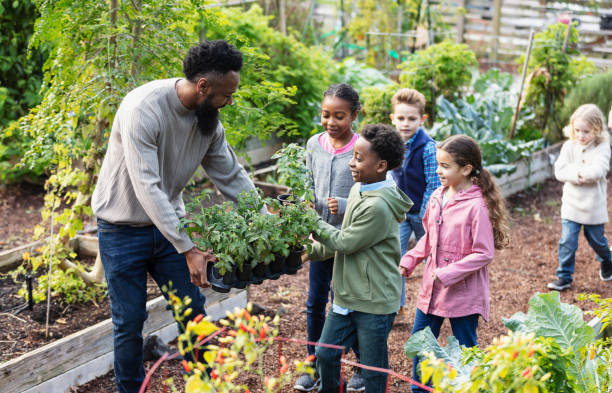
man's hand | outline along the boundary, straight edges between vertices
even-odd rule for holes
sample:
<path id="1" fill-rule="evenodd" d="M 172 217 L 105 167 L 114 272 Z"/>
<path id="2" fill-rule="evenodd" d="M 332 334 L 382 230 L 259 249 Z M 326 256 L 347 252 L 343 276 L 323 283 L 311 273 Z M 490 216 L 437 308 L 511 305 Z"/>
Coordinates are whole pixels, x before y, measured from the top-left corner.
<path id="1" fill-rule="evenodd" d="M 330 209 L 330 213 L 334 215 L 336 215 L 338 212 L 338 200 L 334 198 L 329 198 L 327 199 L 328 203 L 328 208 Z"/>
<path id="2" fill-rule="evenodd" d="M 209 288 L 210 284 L 207 279 L 207 266 L 209 262 L 216 262 L 215 256 L 210 252 L 204 252 L 194 247 L 184 254 L 186 258 L 188 268 L 190 272 L 191 281 L 194 285 L 205 288 Z"/>

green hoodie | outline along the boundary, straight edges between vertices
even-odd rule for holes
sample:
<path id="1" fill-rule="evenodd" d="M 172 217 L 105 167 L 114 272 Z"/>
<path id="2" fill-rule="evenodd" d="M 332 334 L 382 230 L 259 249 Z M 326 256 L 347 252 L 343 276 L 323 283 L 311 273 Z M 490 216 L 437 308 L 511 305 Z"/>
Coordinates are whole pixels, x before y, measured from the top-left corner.
<path id="1" fill-rule="evenodd" d="M 384 187 L 376 190 L 360 192 L 360 184 L 356 183 L 351 189 L 347 202 L 347 206 L 341 229 L 339 230 L 320 219 L 314 237 L 320 242 L 314 245 L 310 257 L 313 261 L 330 259 L 335 254 L 332 282 L 334 294 L 334 303 L 342 307 L 361 312 L 382 315 L 399 311 L 401 291 L 401 280 L 398 267 L 401 256 L 398 227 L 413 204 L 407 196 L 396 187 Z"/>

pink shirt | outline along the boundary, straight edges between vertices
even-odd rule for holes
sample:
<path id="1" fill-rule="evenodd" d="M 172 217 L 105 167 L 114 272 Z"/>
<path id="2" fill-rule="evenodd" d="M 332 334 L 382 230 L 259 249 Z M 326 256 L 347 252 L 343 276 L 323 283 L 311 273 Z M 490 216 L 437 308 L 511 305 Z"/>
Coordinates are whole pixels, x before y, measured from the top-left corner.
<path id="1" fill-rule="evenodd" d="M 335 149 L 331 144 L 327 132 L 325 132 L 320 134 L 318 141 L 325 151 L 333 155 L 340 154 L 344 153 L 352 149 L 356 141 L 359 137 L 357 133 L 353 133 L 353 136 L 349 142 L 344 146 L 339 149 Z"/>
<path id="2" fill-rule="evenodd" d="M 450 318 L 479 314 L 488 321 L 490 305 L 488 265 L 494 258 L 494 242 L 493 231 L 486 203 L 478 186 L 473 184 L 470 189 L 458 192 L 442 206 L 443 187 L 438 188 L 431 196 L 423 221 L 426 233 L 413 248 L 402 257 L 400 264 L 411 274 L 419 262 L 427 259 L 420 289 L 417 300 L 417 307 L 424 313 Z M 433 280 L 432 273 L 440 280 Z"/>

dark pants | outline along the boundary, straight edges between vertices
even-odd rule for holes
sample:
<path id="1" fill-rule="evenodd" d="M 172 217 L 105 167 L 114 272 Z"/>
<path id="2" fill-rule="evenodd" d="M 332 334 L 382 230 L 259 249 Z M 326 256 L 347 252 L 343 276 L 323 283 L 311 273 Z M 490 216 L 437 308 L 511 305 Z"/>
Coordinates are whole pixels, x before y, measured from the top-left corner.
<path id="1" fill-rule="evenodd" d="M 326 317 L 326 308 L 330 295 L 333 303 L 333 292 L 330 288 L 332 278 L 334 259 L 333 258 L 323 261 L 311 261 L 309 265 L 309 290 L 306 304 L 307 310 L 307 335 L 308 341 L 317 342 L 321 336 Z M 308 345 L 307 350 L 309 355 L 315 354 L 315 345 Z M 359 358 L 358 346 L 356 342 L 352 348 L 358 358 Z"/>
<path id="2" fill-rule="evenodd" d="M 337 345 L 349 348 L 359 341 L 360 359 L 360 364 L 382 368 L 388 368 L 388 352 L 387 341 L 390 330 L 392 328 L 396 313 L 381 315 L 353 311 L 347 315 L 343 315 L 330 311 L 327 317 L 320 340 L 321 343 Z M 342 351 L 320 346 L 316 348 L 317 370 L 321 378 L 320 392 L 331 393 L 338 393 L 340 385 L 340 362 Z M 386 389 L 387 374 L 363 369 L 362 373 L 367 393 L 384 393 Z"/>
<path id="3" fill-rule="evenodd" d="M 421 218 L 418 213 L 414 214 L 406 214 L 404 221 L 399 224 L 399 230 L 401 254 L 403 256 L 408 250 L 408 245 L 410 237 L 414 233 L 417 243 L 425 233 Z M 400 302 L 400 306 L 404 307 L 406 298 L 405 285 L 405 277 L 401 276 L 402 284 L 402 288 Z"/>
<path id="4" fill-rule="evenodd" d="M 453 334 L 460 344 L 467 347 L 477 346 L 477 338 L 478 314 L 473 314 L 468 316 L 453 318 L 449 318 Z M 439 336 L 441 326 L 445 318 L 430 314 L 426 314 L 417 308 L 416 311 L 412 334 L 429 327 L 436 338 Z M 419 360 L 417 356 L 413 360 L 413 379 L 417 381 L 421 381 L 418 369 Z M 413 392 L 425 393 L 426 391 L 412 384 L 411 388 Z"/>
<path id="5" fill-rule="evenodd" d="M 170 286 L 181 299 L 188 295 L 192 300 L 190 306 L 193 310 L 191 318 L 204 312 L 205 298 L 197 287 L 191 283 L 185 257 L 177 252 L 173 245 L 154 226 L 136 227 L 117 225 L 98 219 L 98 233 L 100 254 L 108 286 L 114 332 L 114 371 L 118 393 L 138 392 L 144 378 L 142 329 L 147 316 L 146 308 L 147 292 L 146 294 L 147 272 L 151 275 L 161 289 L 162 285 Z"/>
<path id="6" fill-rule="evenodd" d="M 600 263 L 611 261 L 611 253 L 605 233 L 605 229 L 603 224 L 597 225 L 584 225 L 566 219 L 562 219 L 562 235 L 559 244 L 558 254 L 559 262 L 559 267 L 556 272 L 558 278 L 572 281 L 575 268 L 575 254 L 578 247 L 578 240 L 581 228 L 584 227 L 584 234 L 590 246 L 595 252 Z"/>

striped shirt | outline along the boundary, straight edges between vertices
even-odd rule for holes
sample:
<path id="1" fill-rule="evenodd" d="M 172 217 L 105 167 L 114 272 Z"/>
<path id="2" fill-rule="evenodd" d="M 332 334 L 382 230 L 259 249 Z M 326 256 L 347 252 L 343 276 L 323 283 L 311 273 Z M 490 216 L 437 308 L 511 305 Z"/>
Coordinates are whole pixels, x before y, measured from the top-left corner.
<path id="1" fill-rule="evenodd" d="M 152 81 L 129 92 L 122 102 L 115 116 L 106 153 L 92 198 L 92 208 L 96 217 L 118 225 L 142 226 L 155 225 L 179 253 L 184 253 L 194 246 L 185 230 L 179 227 L 179 220 L 186 215 L 182 192 L 199 165 L 203 166 L 207 174 L 226 198 L 235 202 L 240 191 L 254 189 L 254 185 L 241 165 L 226 140 L 223 126 L 219 123 L 217 129 L 209 135 L 205 135 L 198 129 L 195 111 L 187 109 L 179 100 L 175 86 L 178 78 Z"/>

